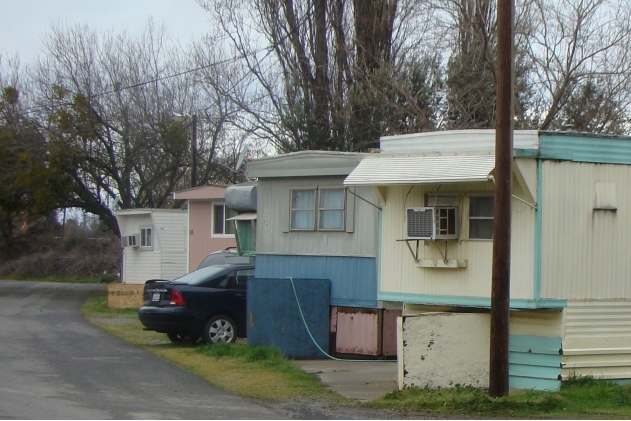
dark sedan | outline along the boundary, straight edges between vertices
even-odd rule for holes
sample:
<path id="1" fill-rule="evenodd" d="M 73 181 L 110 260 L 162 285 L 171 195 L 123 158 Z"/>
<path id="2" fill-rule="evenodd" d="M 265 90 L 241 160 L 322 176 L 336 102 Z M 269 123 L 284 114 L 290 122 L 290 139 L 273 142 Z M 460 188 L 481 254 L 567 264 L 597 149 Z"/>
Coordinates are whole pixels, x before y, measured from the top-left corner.
<path id="1" fill-rule="evenodd" d="M 167 334 L 170 340 L 174 342 L 190 341 L 195 342 L 201 337 L 206 343 L 232 343 L 239 337 L 246 337 L 247 280 L 254 278 L 254 266 L 243 264 L 226 264 L 210 266 L 194 271 L 172 281 L 150 280 L 145 283 L 144 292 L 144 304 L 138 311 L 139 318 L 145 329 Z"/>

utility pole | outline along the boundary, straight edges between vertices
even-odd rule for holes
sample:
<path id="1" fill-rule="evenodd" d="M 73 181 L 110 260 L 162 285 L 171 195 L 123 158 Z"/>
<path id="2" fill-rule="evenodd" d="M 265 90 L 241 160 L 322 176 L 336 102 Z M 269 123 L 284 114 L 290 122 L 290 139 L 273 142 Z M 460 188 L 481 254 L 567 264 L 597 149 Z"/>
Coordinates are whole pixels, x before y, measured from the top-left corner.
<path id="1" fill-rule="evenodd" d="M 490 346 L 489 394 L 493 397 L 507 396 L 509 392 L 509 327 L 510 305 L 510 267 L 512 182 L 514 93 L 514 54 L 513 50 L 514 38 L 513 26 L 514 16 L 514 0 L 498 0 L 497 7 L 498 38 L 497 77 L 497 102 L 495 164 L 495 194 L 491 307 Z"/>
<path id="2" fill-rule="evenodd" d="M 191 176 L 191 187 L 196 187 L 197 185 L 197 125 L 197 115 L 193 113 L 192 118 L 192 130 L 191 151 L 192 155 Z"/>

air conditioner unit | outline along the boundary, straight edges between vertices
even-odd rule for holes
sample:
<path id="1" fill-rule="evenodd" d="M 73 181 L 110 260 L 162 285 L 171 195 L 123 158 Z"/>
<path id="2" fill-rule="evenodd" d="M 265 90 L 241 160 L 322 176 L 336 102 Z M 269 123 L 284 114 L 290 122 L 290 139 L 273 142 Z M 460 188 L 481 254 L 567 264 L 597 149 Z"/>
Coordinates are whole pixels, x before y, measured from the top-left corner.
<path id="1" fill-rule="evenodd" d="M 431 240 L 443 240 L 458 239 L 458 207 L 422 207 L 420 208 L 406 208 L 406 237 L 410 239 Z"/>

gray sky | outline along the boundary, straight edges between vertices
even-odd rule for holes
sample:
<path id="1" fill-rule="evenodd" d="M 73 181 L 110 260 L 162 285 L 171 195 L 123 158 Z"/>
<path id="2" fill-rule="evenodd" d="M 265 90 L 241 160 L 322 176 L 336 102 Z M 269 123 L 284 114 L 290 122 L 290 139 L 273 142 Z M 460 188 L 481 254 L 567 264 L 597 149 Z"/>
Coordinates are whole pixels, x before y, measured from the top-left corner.
<path id="1" fill-rule="evenodd" d="M 164 24 L 168 35 L 185 44 L 192 39 L 199 39 L 208 31 L 210 14 L 203 9 L 193 0 L 0 0 L 0 54 L 11 57 L 17 53 L 23 65 L 31 62 L 42 50 L 41 36 L 50 29 L 51 23 L 61 22 L 86 24 L 100 32 L 113 31 L 118 32 L 124 29 L 133 34 L 142 30 L 151 15 L 156 25 Z"/>

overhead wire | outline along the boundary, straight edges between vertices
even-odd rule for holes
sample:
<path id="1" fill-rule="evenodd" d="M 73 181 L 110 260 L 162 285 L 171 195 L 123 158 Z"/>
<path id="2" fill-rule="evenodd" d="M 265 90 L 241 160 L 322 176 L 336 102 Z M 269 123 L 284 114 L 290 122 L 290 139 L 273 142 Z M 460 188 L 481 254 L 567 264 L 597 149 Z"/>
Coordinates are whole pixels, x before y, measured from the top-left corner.
<path id="1" fill-rule="evenodd" d="M 230 58 L 199 66 L 191 69 L 187 69 L 176 73 L 120 87 L 115 88 L 102 92 L 86 96 L 87 101 L 88 100 L 127 90 L 170 79 L 188 74 L 193 73 L 209 68 L 224 64 L 232 63 L 250 56 L 255 57 L 260 53 L 267 52 L 264 58 L 268 57 L 280 44 L 288 39 L 293 32 L 289 31 L 273 44 L 247 53 L 237 55 Z M 33 107 L 19 113 L 13 114 L 12 117 L 22 117 L 45 109 L 47 107 L 42 106 L 38 107 Z M 298 27 L 304 24 L 313 14 L 312 5 L 310 5 L 301 21 L 301 25 L 296 25 Z M 8 121 L 8 117 L 0 116 L 0 120 Z"/>

